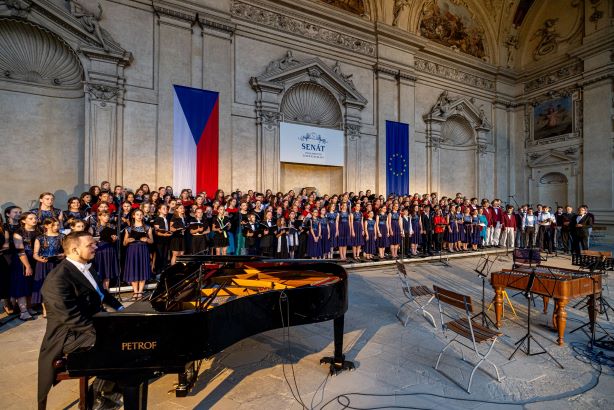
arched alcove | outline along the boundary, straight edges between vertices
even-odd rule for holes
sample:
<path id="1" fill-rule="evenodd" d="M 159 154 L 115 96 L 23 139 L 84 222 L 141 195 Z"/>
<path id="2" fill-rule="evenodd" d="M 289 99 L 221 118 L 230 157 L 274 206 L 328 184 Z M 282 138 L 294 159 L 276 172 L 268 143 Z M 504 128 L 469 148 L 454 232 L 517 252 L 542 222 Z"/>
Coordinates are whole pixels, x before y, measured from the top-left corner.
<path id="1" fill-rule="evenodd" d="M 568 199 L 568 179 L 564 174 L 557 172 L 550 172 L 540 177 L 538 184 L 538 199 L 539 203 L 545 204 L 554 208 L 558 205 L 564 206 Z"/>
<path id="2" fill-rule="evenodd" d="M 322 127 L 341 128 L 343 123 L 342 115 L 339 103 L 331 92 L 323 86 L 310 82 L 302 82 L 292 86 L 283 96 L 280 110 L 285 121 L 316 125 Z"/>
<path id="3" fill-rule="evenodd" d="M 442 124 L 442 144 L 451 145 L 456 147 L 463 146 L 475 145 L 475 132 L 470 123 L 467 119 L 460 115 L 452 115 Z"/>

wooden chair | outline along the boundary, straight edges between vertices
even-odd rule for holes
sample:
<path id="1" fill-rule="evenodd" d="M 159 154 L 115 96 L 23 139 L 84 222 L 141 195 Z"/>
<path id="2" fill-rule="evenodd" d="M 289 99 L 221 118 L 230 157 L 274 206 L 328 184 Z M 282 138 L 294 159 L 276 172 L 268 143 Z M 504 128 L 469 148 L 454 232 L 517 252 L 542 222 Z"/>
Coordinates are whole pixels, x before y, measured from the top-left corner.
<path id="1" fill-rule="evenodd" d="M 89 408 L 88 403 L 89 376 L 71 377 L 65 369 L 65 359 L 57 359 L 53 361 L 53 367 L 56 371 L 56 380 L 58 383 L 65 380 L 78 379 L 79 381 L 79 404 L 78 406 L 79 410 L 85 410 Z"/>
<path id="2" fill-rule="evenodd" d="M 493 366 L 496 372 L 496 378 L 498 382 L 502 381 L 497 367 L 488 357 L 492 351 L 498 337 L 502 335 L 500 332 L 485 327 L 471 319 L 473 311 L 471 297 L 450 291 L 434 285 L 434 293 L 438 303 L 441 321 L 442 329 L 447 338 L 446 332 L 451 331 L 456 335 L 452 338 L 441 351 L 436 362 L 435 369 L 437 369 L 444 352 L 455 342 L 472 350 L 479 362 L 473 367 L 470 377 L 468 386 L 466 390 L 470 393 L 471 386 L 474 375 L 476 371 L 483 362 L 487 362 Z M 464 314 L 452 316 L 447 313 L 443 305 L 448 305 L 463 310 Z M 478 346 L 483 344 L 489 345 L 485 354 L 479 351 Z M 461 348 L 462 361 L 465 361 L 463 349 Z M 463 343 L 462 339 L 469 340 L 471 344 Z M 444 323 L 444 315 L 450 320 Z"/>
<path id="3" fill-rule="evenodd" d="M 403 294 L 407 299 L 400 307 L 396 315 L 396 316 L 405 327 L 409 319 L 409 312 L 404 322 L 399 315 L 403 309 L 407 304 L 412 303 L 416 306 L 412 313 L 421 311 L 425 319 L 429 319 L 432 325 L 436 328 L 435 319 L 425 308 L 434 300 L 434 293 L 427 287 L 422 285 L 412 286 L 411 285 L 404 265 L 396 260 L 397 274 L 401 282 Z"/>

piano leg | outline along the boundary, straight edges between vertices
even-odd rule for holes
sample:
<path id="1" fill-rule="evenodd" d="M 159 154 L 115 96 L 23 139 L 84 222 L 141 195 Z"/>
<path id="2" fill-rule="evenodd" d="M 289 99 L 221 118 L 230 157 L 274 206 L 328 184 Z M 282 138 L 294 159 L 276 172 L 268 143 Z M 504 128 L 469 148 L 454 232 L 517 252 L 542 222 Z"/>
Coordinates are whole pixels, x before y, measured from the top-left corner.
<path id="1" fill-rule="evenodd" d="M 565 308 L 568 302 L 568 299 L 559 299 L 557 310 L 557 319 L 558 341 L 557 339 L 558 344 L 562 346 L 564 343 L 564 331 L 565 333 L 567 314 Z"/>
<path id="2" fill-rule="evenodd" d="M 147 408 L 148 380 L 143 381 L 138 381 L 127 383 L 123 385 L 123 392 L 124 410 L 144 410 Z"/>
<path id="3" fill-rule="evenodd" d="M 334 320 L 334 357 L 325 357 L 320 360 L 320 364 L 330 364 L 330 374 L 335 375 L 345 370 L 354 370 L 355 367 L 352 361 L 346 361 L 343 352 L 344 319 L 343 315 Z"/>
<path id="4" fill-rule="evenodd" d="M 195 362 L 191 362 L 186 365 L 186 368 L 184 372 L 178 374 L 178 383 L 175 389 L 175 393 L 176 397 L 186 397 L 189 392 L 193 386 L 198 376 Z"/>

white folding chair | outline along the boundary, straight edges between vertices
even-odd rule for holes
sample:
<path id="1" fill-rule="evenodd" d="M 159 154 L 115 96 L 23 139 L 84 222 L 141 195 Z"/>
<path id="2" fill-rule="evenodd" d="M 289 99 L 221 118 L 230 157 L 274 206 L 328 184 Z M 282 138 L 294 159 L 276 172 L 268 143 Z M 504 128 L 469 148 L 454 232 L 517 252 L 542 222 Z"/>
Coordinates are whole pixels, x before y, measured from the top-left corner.
<path id="1" fill-rule="evenodd" d="M 471 319 L 473 311 L 472 301 L 469 296 L 464 295 L 435 286 L 434 287 L 434 293 L 438 303 L 442 328 L 445 336 L 447 337 L 446 331 L 450 331 L 454 333 L 453 339 L 448 342 L 439 354 L 435 367 L 437 370 L 444 352 L 455 342 L 472 350 L 479 362 L 473 367 L 470 377 L 468 386 L 466 390 L 470 393 L 471 386 L 474 375 L 476 371 L 483 362 L 487 362 L 493 366 L 496 372 L 496 378 L 498 382 L 502 381 L 497 367 L 488 357 L 501 333 L 483 326 Z M 464 315 L 457 315 L 457 318 L 446 313 L 444 305 L 449 305 L 464 310 Z M 484 343 L 489 345 L 485 354 L 481 353 L 477 347 Z M 461 348 L 462 361 L 465 361 L 463 349 Z M 471 344 L 463 343 L 462 339 L 469 340 Z M 444 322 L 444 316 L 451 320 Z"/>
<path id="2" fill-rule="evenodd" d="M 403 326 L 406 326 L 409 319 L 409 311 L 404 321 L 400 317 L 401 312 L 406 305 L 412 303 L 417 307 L 411 312 L 413 313 L 421 311 L 425 319 L 430 319 L 431 324 L 436 328 L 434 317 L 425 309 L 433 300 L 435 296 L 433 292 L 428 287 L 420 285 L 411 287 L 407 273 L 404 265 L 398 261 L 396 261 L 397 273 L 402 285 L 402 290 L 404 295 L 408 300 L 401 304 L 396 316 L 403 324 Z"/>

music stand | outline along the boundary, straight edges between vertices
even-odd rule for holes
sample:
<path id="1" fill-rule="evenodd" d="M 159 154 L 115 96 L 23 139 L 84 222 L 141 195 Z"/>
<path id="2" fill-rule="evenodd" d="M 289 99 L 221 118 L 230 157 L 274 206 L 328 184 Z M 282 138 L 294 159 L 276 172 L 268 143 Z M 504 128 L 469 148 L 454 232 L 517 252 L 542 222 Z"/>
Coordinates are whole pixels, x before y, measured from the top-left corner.
<path id="1" fill-rule="evenodd" d="M 589 321 L 574 329 L 569 334 L 573 333 L 580 329 L 590 338 L 589 342 L 591 347 L 595 346 L 597 342 L 601 342 L 605 339 L 614 340 L 614 336 L 599 324 L 597 320 L 598 314 L 606 313 L 606 320 L 609 320 L 607 313 L 607 309 L 613 309 L 606 300 L 605 302 L 606 306 L 604 308 L 604 299 L 602 293 L 597 297 L 596 287 L 597 277 L 603 278 L 606 273 L 605 257 L 600 260 L 581 267 L 589 269 L 588 275 L 592 282 L 592 295 L 588 296 L 585 306 L 588 308 L 589 317 Z M 596 337 L 597 329 L 604 334 L 604 335 L 599 338 Z M 597 310 L 597 298 L 602 302 L 599 310 Z M 590 328 L 590 333 L 585 329 L 588 325 Z"/>
<path id="2" fill-rule="evenodd" d="M 482 325 L 488 328 L 490 328 L 489 322 L 495 328 L 497 327 L 495 323 L 487 314 L 485 308 L 485 282 L 491 271 L 494 264 L 495 260 L 490 261 L 490 255 L 482 255 L 476 266 L 474 270 L 482 280 L 482 291 L 481 310 L 479 313 L 472 317 L 472 320 L 480 316 L 482 317 Z"/>
<path id="3" fill-rule="evenodd" d="M 535 280 L 540 281 L 539 277 L 537 277 L 535 267 L 531 262 L 538 258 L 541 262 L 541 258 L 538 250 L 536 253 L 532 248 L 528 250 L 527 257 L 531 271 L 525 291 L 523 293 L 527 300 L 528 313 L 527 324 L 527 333 L 519 340 L 515 344 L 517 347 L 510 356 L 508 360 L 511 360 L 520 349 L 528 356 L 533 356 L 546 353 L 560 368 L 564 369 L 563 365 L 558 361 L 554 357 L 551 353 L 546 350 L 532 334 L 531 329 L 531 300 L 532 298 L 531 293 Z M 538 352 L 531 352 L 531 341 L 535 342 L 542 350 Z M 526 345 L 525 349 L 521 348 Z M 544 290 L 547 287 L 543 286 Z"/>

